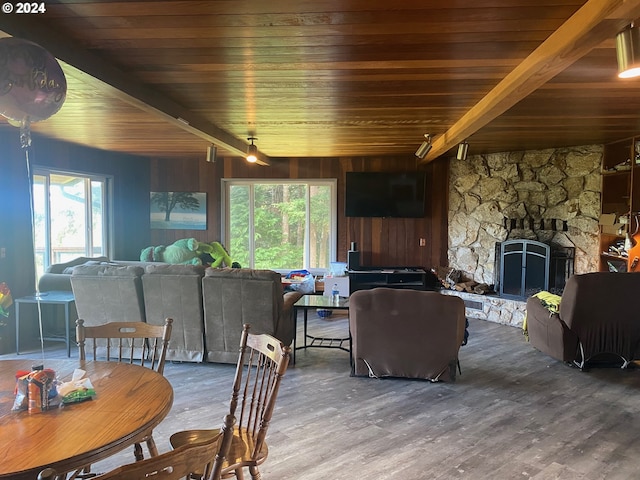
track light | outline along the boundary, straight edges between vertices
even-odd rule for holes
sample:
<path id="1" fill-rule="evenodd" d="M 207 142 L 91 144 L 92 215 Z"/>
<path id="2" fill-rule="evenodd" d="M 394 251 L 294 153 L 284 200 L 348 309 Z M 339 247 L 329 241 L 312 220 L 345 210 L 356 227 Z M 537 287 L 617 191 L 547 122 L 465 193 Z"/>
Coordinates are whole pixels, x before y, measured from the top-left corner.
<path id="1" fill-rule="evenodd" d="M 206 161 L 210 163 L 215 163 L 216 157 L 217 149 L 215 145 L 212 144 L 207 147 Z"/>
<path id="2" fill-rule="evenodd" d="M 423 159 L 431 149 L 432 147 L 430 134 L 424 134 L 425 140 L 420 146 L 415 153 L 415 156 L 421 159 Z"/>
<path id="3" fill-rule="evenodd" d="M 618 78 L 631 78 L 640 76 L 640 29 L 632 24 L 629 28 L 617 34 L 616 39 L 616 50 L 618 65 Z"/>
<path id="4" fill-rule="evenodd" d="M 256 163 L 258 159 L 257 156 L 258 151 L 257 146 L 254 145 L 254 140 L 258 140 L 257 139 L 256 137 L 248 137 L 247 140 L 248 140 L 252 143 L 248 146 L 246 160 L 251 163 Z"/>
<path id="5" fill-rule="evenodd" d="M 458 148 L 456 158 L 458 160 L 466 160 L 468 151 L 468 148 L 469 144 L 465 141 L 464 141 L 458 145 Z"/>

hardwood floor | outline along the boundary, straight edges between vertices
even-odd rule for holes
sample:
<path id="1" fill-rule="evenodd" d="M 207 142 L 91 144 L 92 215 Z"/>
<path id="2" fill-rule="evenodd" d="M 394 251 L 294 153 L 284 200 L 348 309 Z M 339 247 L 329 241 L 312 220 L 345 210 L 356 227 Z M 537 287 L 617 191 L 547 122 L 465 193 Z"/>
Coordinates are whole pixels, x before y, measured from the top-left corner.
<path id="1" fill-rule="evenodd" d="M 547 357 L 528 344 L 518 328 L 471 319 L 469 343 L 460 350 L 462 373 L 454 384 L 398 379 L 351 378 L 347 352 L 319 348 L 297 351 L 296 362 L 286 374 L 268 436 L 270 456 L 261 468 L 264 479 L 403 479 L 539 479 L 585 480 L 606 479 L 625 480 L 640 478 L 640 373 L 639 369 L 594 368 L 584 373 Z M 176 392 L 172 411 L 154 433 L 160 452 L 169 450 L 169 434 L 182 429 L 218 427 L 227 408 L 234 370 L 234 365 L 169 363 L 164 369 Z M 309 333 L 343 336 L 347 331 L 347 317 L 339 314 L 323 321 L 310 314 Z M 95 467 L 101 471 L 134 458 L 129 450 Z M 59 344 L 45 352 L 45 358 L 65 357 L 64 347 Z"/>

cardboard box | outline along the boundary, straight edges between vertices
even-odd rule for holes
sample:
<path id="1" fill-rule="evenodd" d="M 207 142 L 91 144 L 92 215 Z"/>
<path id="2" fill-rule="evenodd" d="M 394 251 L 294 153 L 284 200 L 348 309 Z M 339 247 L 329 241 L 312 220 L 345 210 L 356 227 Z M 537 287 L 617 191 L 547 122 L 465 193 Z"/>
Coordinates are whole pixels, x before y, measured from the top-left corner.
<path id="1" fill-rule="evenodd" d="M 601 225 L 601 231 L 603 234 L 607 234 L 621 236 L 625 234 L 627 230 L 626 224 L 616 223 L 612 225 Z"/>
<path id="2" fill-rule="evenodd" d="M 599 223 L 601 230 L 602 234 L 619 235 L 624 235 L 627 230 L 627 225 L 619 222 L 617 214 L 613 213 L 608 214 L 601 214 L 599 219 Z"/>
<path id="3" fill-rule="evenodd" d="M 601 214 L 599 220 L 599 224 L 602 225 L 606 225 L 608 226 L 613 225 L 616 223 L 616 219 L 617 215 L 614 213 L 610 213 L 606 214 Z"/>
<path id="4" fill-rule="evenodd" d="M 349 297 L 350 291 L 349 276 L 341 276 L 337 277 L 325 276 L 324 281 L 324 287 L 323 296 L 327 297 L 331 297 L 331 291 L 335 283 L 336 285 L 337 283 L 340 297 Z"/>

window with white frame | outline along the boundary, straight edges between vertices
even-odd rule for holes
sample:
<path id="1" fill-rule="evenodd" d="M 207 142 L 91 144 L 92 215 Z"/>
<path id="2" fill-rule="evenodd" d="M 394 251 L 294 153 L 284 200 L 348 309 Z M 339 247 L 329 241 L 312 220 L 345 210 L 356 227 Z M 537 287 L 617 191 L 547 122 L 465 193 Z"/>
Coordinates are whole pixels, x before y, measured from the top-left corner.
<path id="1" fill-rule="evenodd" d="M 231 257 L 244 267 L 269 269 L 283 271 L 297 269 L 316 271 L 329 269 L 336 256 L 337 220 L 336 210 L 337 180 L 276 180 L 272 179 L 255 180 L 223 179 L 223 219 L 225 244 Z"/>
<path id="2" fill-rule="evenodd" d="M 108 245 L 110 228 L 109 203 L 111 179 L 107 177 L 57 171 L 34 167 L 32 185 L 33 197 L 34 238 L 37 274 L 38 278 L 49 265 L 68 261 L 81 256 L 107 256 L 109 251 Z"/>

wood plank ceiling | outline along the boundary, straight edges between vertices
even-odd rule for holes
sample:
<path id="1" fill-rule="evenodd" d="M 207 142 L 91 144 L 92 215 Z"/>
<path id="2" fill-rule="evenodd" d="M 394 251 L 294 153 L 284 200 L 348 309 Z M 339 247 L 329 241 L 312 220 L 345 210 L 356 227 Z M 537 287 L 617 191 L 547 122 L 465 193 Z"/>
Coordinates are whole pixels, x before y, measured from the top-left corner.
<path id="1" fill-rule="evenodd" d="M 103 149 L 157 157 L 203 157 L 210 142 L 218 145 L 218 155 L 241 155 L 246 149 L 247 137 L 254 135 L 261 154 L 266 157 L 412 156 L 428 132 L 434 140 L 434 148 L 425 161 L 451 154 L 457 143 L 468 138 L 471 154 L 602 143 L 640 134 L 640 80 L 621 80 L 616 77 L 615 34 L 640 16 L 640 0 L 405 0 L 393 3 L 383 0 L 235 0 L 169 1 L 47 0 L 45 14 L 0 14 L 0 30 L 6 34 L 37 42 L 62 61 L 68 83 L 68 98 L 59 113 L 31 128 L 47 136 Z M 1 119 L 0 129 L 15 129 Z"/>

